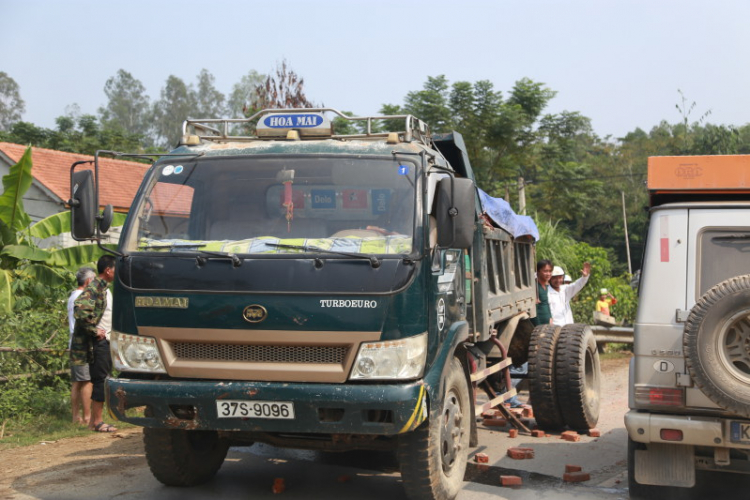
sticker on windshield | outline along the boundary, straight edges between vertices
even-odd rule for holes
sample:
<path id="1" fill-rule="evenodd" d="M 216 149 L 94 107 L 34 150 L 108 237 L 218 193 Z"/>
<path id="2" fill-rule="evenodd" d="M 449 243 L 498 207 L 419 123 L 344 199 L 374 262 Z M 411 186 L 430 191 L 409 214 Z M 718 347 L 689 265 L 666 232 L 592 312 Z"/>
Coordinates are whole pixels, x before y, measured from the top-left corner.
<path id="1" fill-rule="evenodd" d="M 164 176 L 168 176 L 171 175 L 174 171 L 174 166 L 172 165 L 166 165 L 162 171 L 162 175 Z"/>
<path id="2" fill-rule="evenodd" d="M 409 167 L 405 165 L 401 165 L 398 167 L 398 171 L 399 175 L 408 175 L 409 171 Z"/>
<path id="3" fill-rule="evenodd" d="M 372 212 L 374 215 L 378 215 L 387 213 L 389 209 L 391 196 L 391 191 L 388 189 L 373 189 L 371 193 L 372 199 Z"/>
<path id="4" fill-rule="evenodd" d="M 174 174 L 177 175 L 181 174 L 183 172 L 184 168 L 182 165 L 179 165 L 174 167 Z"/>

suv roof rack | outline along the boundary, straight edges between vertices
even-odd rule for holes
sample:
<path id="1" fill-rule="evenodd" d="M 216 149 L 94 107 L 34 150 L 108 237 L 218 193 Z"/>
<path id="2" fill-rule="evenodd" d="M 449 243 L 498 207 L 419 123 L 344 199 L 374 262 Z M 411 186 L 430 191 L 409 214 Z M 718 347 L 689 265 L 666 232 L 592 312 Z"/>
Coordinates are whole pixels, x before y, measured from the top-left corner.
<path id="1" fill-rule="evenodd" d="M 183 122 L 182 130 L 183 144 L 196 145 L 188 141 L 188 137 L 209 141 L 243 141 L 268 140 L 268 138 L 255 135 L 230 135 L 230 131 L 236 134 L 237 130 L 231 130 L 232 126 L 243 124 L 252 126 L 256 126 L 256 121 L 269 114 L 292 113 L 296 114 L 309 113 L 333 113 L 346 120 L 353 122 L 366 122 L 365 133 L 343 135 L 333 134 L 333 129 L 325 138 L 368 138 L 387 137 L 394 133 L 402 135 L 403 141 L 408 142 L 416 141 L 429 146 L 433 140 L 429 127 L 426 123 L 412 115 L 399 115 L 351 117 L 334 108 L 286 108 L 284 109 L 268 109 L 260 111 L 247 118 L 231 119 L 227 118 L 215 119 L 188 119 Z M 396 120 L 404 120 L 404 130 L 377 132 L 372 131 L 372 121 Z"/>

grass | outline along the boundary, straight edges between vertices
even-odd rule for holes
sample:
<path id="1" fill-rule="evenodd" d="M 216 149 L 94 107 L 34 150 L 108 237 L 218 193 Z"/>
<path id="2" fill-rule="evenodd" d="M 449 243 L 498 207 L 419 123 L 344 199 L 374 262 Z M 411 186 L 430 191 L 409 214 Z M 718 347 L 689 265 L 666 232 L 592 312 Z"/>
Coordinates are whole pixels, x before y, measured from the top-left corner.
<path id="1" fill-rule="evenodd" d="M 21 419 L 10 419 L 5 422 L 4 434 L 0 442 L 0 451 L 18 447 L 36 444 L 43 441 L 50 442 L 65 438 L 91 435 L 93 433 L 87 427 L 72 423 L 69 415 L 40 415 L 33 418 L 29 417 Z M 136 427 L 128 423 L 115 421 L 105 413 L 104 421 L 114 425 L 119 429 Z"/>

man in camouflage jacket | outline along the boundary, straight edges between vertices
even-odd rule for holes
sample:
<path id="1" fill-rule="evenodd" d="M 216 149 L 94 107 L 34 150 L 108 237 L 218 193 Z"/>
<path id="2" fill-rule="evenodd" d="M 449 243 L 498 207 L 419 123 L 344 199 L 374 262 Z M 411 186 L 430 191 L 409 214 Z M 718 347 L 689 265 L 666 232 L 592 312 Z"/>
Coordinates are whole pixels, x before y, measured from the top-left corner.
<path id="1" fill-rule="evenodd" d="M 91 281 L 76 300 L 74 309 L 75 325 L 70 354 L 72 365 L 78 365 L 89 364 L 92 384 L 93 382 L 91 417 L 89 423 L 89 428 L 99 432 L 112 432 L 118 430 L 104 423 L 102 419 L 104 400 L 104 385 L 106 378 L 111 372 L 112 364 L 109 348 L 109 343 L 106 339 L 105 331 L 97 328 L 107 305 L 107 290 L 115 275 L 115 258 L 110 255 L 104 255 L 99 260 L 97 264 L 98 277 Z"/>

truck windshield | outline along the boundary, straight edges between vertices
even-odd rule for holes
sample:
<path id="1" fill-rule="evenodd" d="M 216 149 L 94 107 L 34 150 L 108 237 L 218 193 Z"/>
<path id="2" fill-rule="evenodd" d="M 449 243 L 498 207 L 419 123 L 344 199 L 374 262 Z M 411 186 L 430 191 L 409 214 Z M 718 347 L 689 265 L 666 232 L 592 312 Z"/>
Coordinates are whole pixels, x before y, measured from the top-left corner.
<path id="1" fill-rule="evenodd" d="M 204 158 L 182 162 L 160 163 L 136 201 L 127 232 L 121 241 L 126 252 L 189 252 L 208 251 L 244 254 L 316 253 L 315 249 L 349 253 L 380 254 L 411 254 L 415 228 L 416 164 L 394 159 L 323 157 L 322 156 Z"/>

